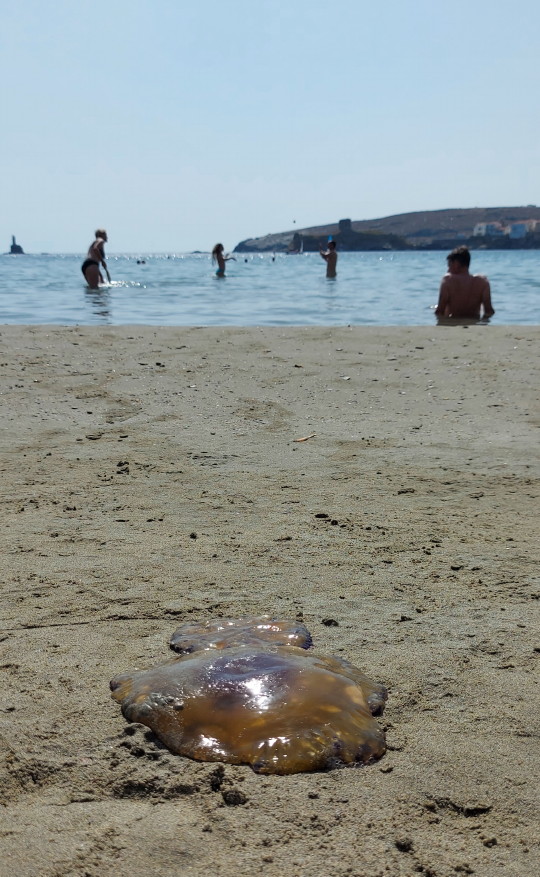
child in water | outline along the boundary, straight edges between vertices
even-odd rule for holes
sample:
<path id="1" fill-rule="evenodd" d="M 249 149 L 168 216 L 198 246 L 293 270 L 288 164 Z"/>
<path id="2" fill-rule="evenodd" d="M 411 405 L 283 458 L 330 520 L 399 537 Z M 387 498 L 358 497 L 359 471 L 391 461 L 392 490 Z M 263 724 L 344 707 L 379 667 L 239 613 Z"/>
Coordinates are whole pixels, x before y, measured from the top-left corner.
<path id="1" fill-rule="evenodd" d="M 216 271 L 216 277 L 225 277 L 225 263 L 230 260 L 237 261 L 232 255 L 224 256 L 223 250 L 224 250 L 223 244 L 219 243 L 215 245 L 212 251 L 212 262 L 217 262 L 218 267 Z"/>

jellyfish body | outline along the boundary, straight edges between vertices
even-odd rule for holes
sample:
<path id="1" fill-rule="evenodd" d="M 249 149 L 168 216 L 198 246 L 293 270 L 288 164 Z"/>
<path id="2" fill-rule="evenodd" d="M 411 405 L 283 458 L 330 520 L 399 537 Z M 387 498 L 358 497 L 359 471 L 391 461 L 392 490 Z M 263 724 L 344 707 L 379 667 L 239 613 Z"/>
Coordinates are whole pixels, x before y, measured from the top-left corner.
<path id="1" fill-rule="evenodd" d="M 353 666 L 337 658 L 318 656 L 296 645 L 282 645 L 292 631 L 277 624 L 274 636 L 260 641 L 261 619 L 242 619 L 227 626 L 230 644 L 216 646 L 216 629 L 206 630 L 214 644 L 209 647 L 203 630 L 188 624 L 174 633 L 171 641 L 198 646 L 167 663 L 149 669 L 115 677 L 111 682 L 112 696 L 119 703 L 126 719 L 147 725 L 172 752 L 199 760 L 251 765 L 256 772 L 282 774 L 326 769 L 340 765 L 367 763 L 381 756 L 385 750 L 384 735 L 373 716 L 382 711 L 387 696 L 384 687 L 372 682 Z M 241 629 L 245 643 L 238 644 L 236 635 Z M 256 627 L 255 622 L 260 626 L 250 642 L 250 632 Z"/>

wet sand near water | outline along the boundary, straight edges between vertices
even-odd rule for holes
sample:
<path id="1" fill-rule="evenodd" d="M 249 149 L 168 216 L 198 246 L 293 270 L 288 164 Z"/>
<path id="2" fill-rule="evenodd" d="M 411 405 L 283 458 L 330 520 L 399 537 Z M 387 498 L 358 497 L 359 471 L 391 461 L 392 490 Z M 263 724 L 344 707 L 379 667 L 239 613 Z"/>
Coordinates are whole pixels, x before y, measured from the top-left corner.
<path id="1" fill-rule="evenodd" d="M 189 328 L 1 326 L 3 568 L 0 637 L 2 688 L 0 707 L 0 873 L 49 877 L 141 875 L 311 877 L 398 875 L 536 875 L 539 861 L 538 534 L 538 328 L 489 326 L 398 328 Z M 343 657 L 389 689 L 388 705 L 381 719 L 389 749 L 380 761 L 366 767 L 281 777 L 257 775 L 247 767 L 195 762 L 166 752 L 141 725 L 128 725 L 108 692 L 112 676 L 169 660 L 168 637 L 183 622 L 267 613 L 305 621 L 318 653 Z"/>

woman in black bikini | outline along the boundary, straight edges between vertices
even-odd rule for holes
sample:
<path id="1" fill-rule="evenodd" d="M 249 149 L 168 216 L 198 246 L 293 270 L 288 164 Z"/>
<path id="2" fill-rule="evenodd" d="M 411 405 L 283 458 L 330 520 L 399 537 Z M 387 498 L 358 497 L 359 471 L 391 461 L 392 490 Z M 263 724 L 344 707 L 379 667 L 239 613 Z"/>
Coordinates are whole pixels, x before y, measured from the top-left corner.
<path id="1" fill-rule="evenodd" d="M 110 274 L 105 259 L 104 245 L 108 239 L 106 230 L 102 229 L 98 229 L 95 233 L 95 239 L 89 247 L 87 257 L 81 267 L 82 272 L 90 288 L 95 289 L 99 288 L 99 283 L 103 283 L 103 277 L 100 270 L 100 264 L 102 265 L 106 273 L 109 284 L 111 280 Z"/>

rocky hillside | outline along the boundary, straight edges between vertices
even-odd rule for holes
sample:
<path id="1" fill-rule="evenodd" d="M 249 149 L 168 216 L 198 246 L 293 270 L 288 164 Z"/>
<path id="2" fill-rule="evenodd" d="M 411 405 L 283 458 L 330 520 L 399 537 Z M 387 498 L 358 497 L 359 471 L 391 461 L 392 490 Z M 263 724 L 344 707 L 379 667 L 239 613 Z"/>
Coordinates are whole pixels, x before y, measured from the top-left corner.
<path id="1" fill-rule="evenodd" d="M 499 222 L 503 224 L 530 219 L 540 220 L 540 207 L 531 206 L 455 209 L 448 209 L 433 211 L 423 211 L 394 215 L 377 219 L 353 221 L 347 224 L 350 237 L 351 249 L 377 249 L 400 248 L 407 249 L 413 246 L 427 246 L 457 241 L 471 237 L 476 223 Z M 316 249 L 320 243 L 325 243 L 330 235 L 337 237 L 343 230 L 343 221 L 325 225 L 291 230 L 242 241 L 235 247 L 235 252 L 274 251 L 289 251 L 297 249 L 300 243 L 304 241 L 304 249 Z M 385 236 L 385 240 L 379 239 L 379 235 Z M 402 246 L 398 243 L 400 238 Z"/>

